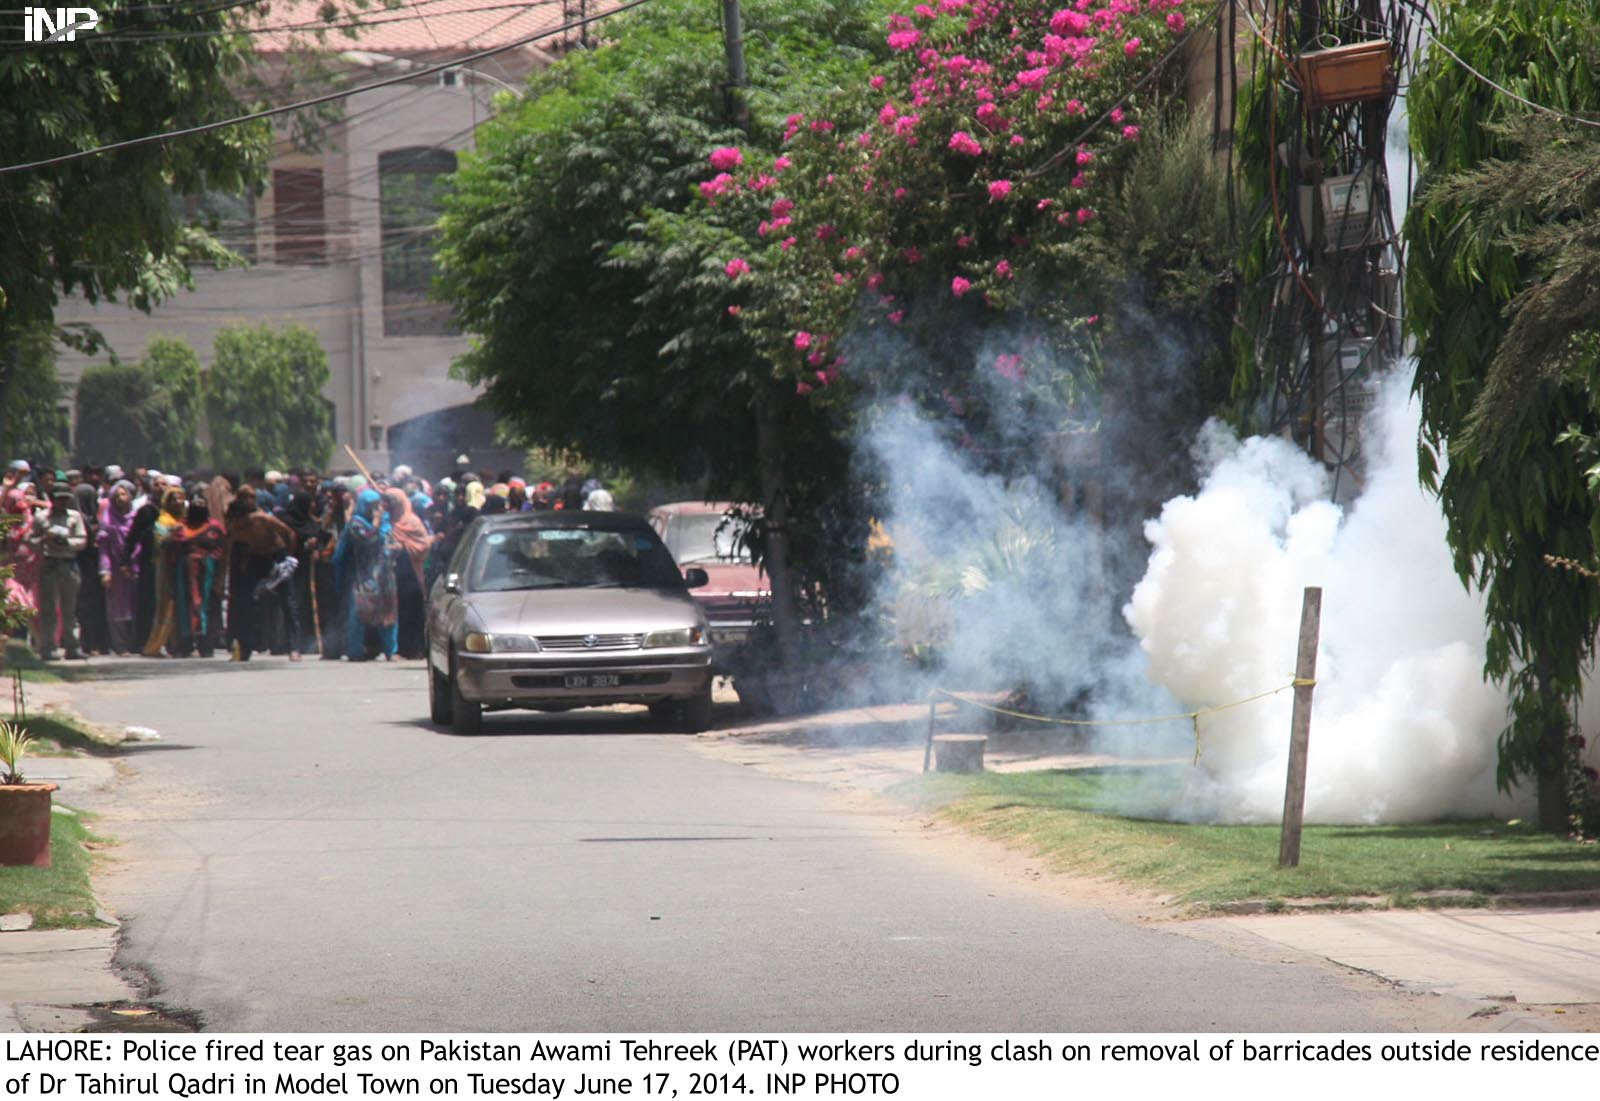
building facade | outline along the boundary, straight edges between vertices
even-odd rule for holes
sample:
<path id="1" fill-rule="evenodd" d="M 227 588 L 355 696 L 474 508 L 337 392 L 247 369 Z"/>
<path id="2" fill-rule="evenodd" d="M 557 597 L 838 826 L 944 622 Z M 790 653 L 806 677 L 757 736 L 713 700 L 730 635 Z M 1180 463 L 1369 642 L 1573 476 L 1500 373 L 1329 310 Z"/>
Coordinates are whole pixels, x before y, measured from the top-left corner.
<path id="1" fill-rule="evenodd" d="M 442 471 L 464 451 L 480 469 L 520 465 L 520 453 L 497 447 L 492 416 L 474 405 L 474 388 L 449 376 L 451 361 L 468 347 L 447 309 L 429 295 L 441 181 L 473 145 L 475 130 L 537 69 L 579 39 L 577 31 L 524 44 L 480 61 L 346 97 L 335 117 L 286 123 L 276 131 L 277 147 L 261 194 L 192 199 L 190 213 L 215 225 L 219 236 L 248 263 L 244 268 L 195 270 L 195 290 L 179 295 L 148 315 L 122 305 L 63 301 L 57 323 L 87 322 L 98 328 L 121 360 L 136 361 L 154 336 L 188 340 L 209 369 L 216 333 L 229 325 L 304 325 L 316 332 L 329 359 L 330 378 L 324 392 L 335 442 L 334 467 L 347 465 L 346 444 L 374 469 L 406 461 L 420 470 Z M 356 84 L 417 71 L 486 48 L 515 43 L 568 22 L 568 5 L 485 4 L 485 0 L 418 0 L 411 5 L 373 10 L 361 25 L 313 46 L 323 69 Z M 256 34 L 258 60 L 265 71 L 288 69 L 292 51 L 306 49 L 302 24 L 316 18 L 316 3 L 273 4 L 269 24 Z M 105 359 L 62 350 L 57 366 L 70 391 L 86 367 Z M 75 425 L 78 438 L 93 432 L 93 425 Z"/>

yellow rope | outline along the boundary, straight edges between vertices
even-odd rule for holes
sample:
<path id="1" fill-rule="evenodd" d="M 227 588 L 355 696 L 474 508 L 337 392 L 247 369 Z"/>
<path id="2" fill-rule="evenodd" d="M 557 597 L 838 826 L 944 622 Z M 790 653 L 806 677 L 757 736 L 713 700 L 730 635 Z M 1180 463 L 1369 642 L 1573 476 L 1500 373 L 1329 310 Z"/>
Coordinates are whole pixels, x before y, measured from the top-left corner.
<path id="1" fill-rule="evenodd" d="M 1162 716 L 1143 718 L 1091 720 L 1048 717 L 990 705 L 936 686 L 933 692 L 983 711 L 1046 724 L 1078 727 L 1150 725 L 1187 719 L 1191 722 L 1196 744 L 1195 763 L 1200 759 L 1200 718 L 1255 702 L 1291 688 L 1315 687 L 1316 679 L 1296 677 L 1284 685 L 1221 705 Z"/>

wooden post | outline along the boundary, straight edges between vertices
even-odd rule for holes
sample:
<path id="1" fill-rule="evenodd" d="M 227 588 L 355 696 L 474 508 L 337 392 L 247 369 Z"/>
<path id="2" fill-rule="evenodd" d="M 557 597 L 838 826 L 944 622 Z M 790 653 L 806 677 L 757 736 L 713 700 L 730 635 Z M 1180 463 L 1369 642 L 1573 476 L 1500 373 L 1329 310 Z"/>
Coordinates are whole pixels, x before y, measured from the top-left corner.
<path id="1" fill-rule="evenodd" d="M 1289 758 L 1280 845 L 1279 867 L 1296 867 L 1299 863 L 1310 727 L 1320 625 L 1321 587 L 1308 587 L 1304 590 L 1296 669 Z"/>
<path id="2" fill-rule="evenodd" d="M 930 692 L 929 701 L 928 724 L 923 765 L 923 773 L 929 771 L 935 733 L 937 696 Z"/>

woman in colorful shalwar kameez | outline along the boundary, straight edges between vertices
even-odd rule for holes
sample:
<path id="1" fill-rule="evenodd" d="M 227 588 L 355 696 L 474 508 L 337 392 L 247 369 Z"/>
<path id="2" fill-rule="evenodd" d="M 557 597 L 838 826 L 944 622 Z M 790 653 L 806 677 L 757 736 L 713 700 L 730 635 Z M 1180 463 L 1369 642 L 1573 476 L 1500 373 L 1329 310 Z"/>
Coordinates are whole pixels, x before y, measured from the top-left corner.
<path id="1" fill-rule="evenodd" d="M 398 605 L 393 563 L 389 553 L 391 522 L 378 492 L 364 488 L 357 498 L 355 510 L 341 538 L 334 560 L 340 592 L 346 594 L 347 620 L 346 657 L 352 661 L 368 660 L 366 633 L 370 628 L 377 634 L 379 651 L 390 661 L 398 650 Z"/>

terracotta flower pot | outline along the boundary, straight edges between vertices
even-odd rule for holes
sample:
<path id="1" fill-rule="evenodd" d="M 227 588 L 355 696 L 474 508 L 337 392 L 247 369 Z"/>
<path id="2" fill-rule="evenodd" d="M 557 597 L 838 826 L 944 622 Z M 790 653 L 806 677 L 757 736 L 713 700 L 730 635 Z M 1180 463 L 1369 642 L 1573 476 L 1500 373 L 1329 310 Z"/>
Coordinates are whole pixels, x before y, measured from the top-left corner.
<path id="1" fill-rule="evenodd" d="M 51 783 L 27 783 L 18 785 L 0 785 L 0 866 L 51 866 L 50 834 L 51 830 L 51 797 L 58 785 Z"/>

